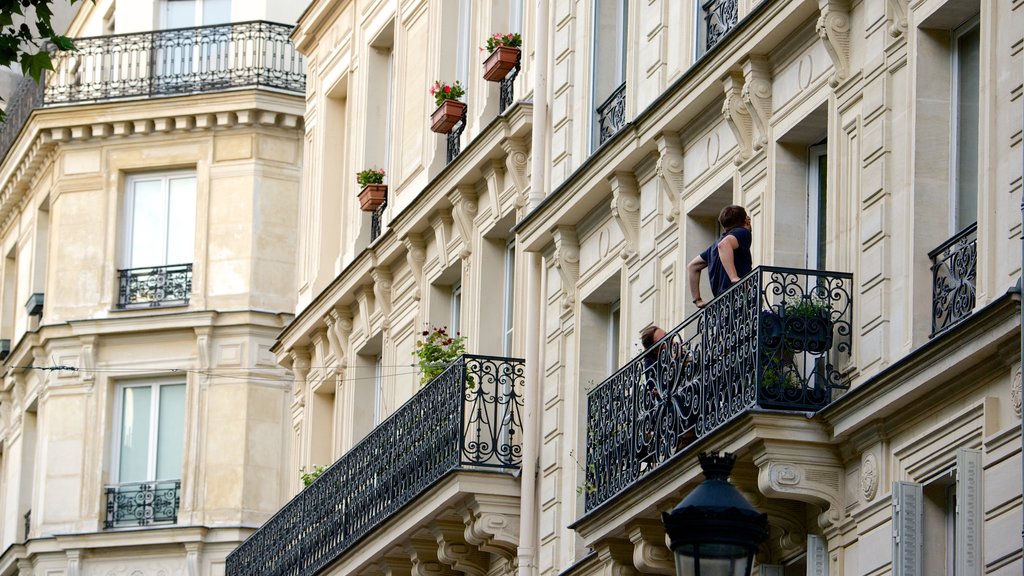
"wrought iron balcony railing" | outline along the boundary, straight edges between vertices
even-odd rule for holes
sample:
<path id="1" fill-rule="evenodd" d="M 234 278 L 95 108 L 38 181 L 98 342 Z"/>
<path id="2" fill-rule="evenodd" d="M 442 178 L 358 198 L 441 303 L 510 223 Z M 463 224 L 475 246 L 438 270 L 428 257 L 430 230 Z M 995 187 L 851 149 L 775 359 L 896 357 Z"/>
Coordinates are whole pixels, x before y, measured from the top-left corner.
<path id="1" fill-rule="evenodd" d="M 169 266 L 126 269 L 119 270 L 119 293 L 117 307 L 123 309 L 150 308 L 154 307 L 188 305 L 192 285 L 192 264 L 182 264 Z"/>
<path id="2" fill-rule="evenodd" d="M 180 500 L 180 480 L 123 484 L 106 487 L 106 517 L 104 525 L 106 529 L 134 526 L 146 526 L 154 524 L 176 524 Z"/>
<path id="3" fill-rule="evenodd" d="M 644 475 L 693 443 L 753 407 L 813 412 L 831 402 L 834 390 L 844 390 L 843 368 L 849 361 L 851 350 L 852 304 L 852 278 L 851 274 L 768 267 L 760 267 L 685 321 L 650 349 L 635 358 L 587 394 L 586 511 L 590 511 L 626 489 Z"/>
<path id="4" fill-rule="evenodd" d="M 378 208 L 371 213 L 370 242 L 372 243 L 382 234 L 383 215 L 387 205 L 386 199 Z"/>
<path id="5" fill-rule="evenodd" d="M 512 70 L 500 81 L 499 96 L 499 114 L 503 112 L 512 105 L 514 97 L 514 82 L 521 69 L 521 50 L 517 57 L 516 63 Z"/>
<path id="6" fill-rule="evenodd" d="M 623 83 L 601 104 L 596 108 L 596 118 L 599 136 L 598 141 L 599 146 L 603 144 L 625 126 L 626 83 Z"/>
<path id="7" fill-rule="evenodd" d="M 932 336 L 939 334 L 969 316 L 975 307 L 977 244 L 977 225 L 975 222 L 928 254 L 932 264 L 933 287 L 932 304 Z"/>
<path id="8" fill-rule="evenodd" d="M 710 0 L 702 3 L 702 8 L 704 31 L 704 40 L 703 53 L 712 49 L 736 24 L 738 20 L 738 0 Z"/>
<path id="9" fill-rule="evenodd" d="M 280 510 L 269 521 L 227 557 L 227 576 L 311 576 L 339 558 L 353 545 L 451 471 L 478 467 L 512 469 L 520 466 L 522 391 L 525 365 L 523 360 L 469 355 L 464 355 L 410 399 Z"/>
<path id="10" fill-rule="evenodd" d="M 48 106 L 221 91 L 238 88 L 271 88 L 301 95 L 305 93 L 305 60 L 289 40 L 293 26 L 267 22 L 250 22 L 75 39 L 76 52 L 53 52 L 54 70 L 44 72 L 40 85 L 25 77 L 8 100 L 7 119 L 0 130 L 0 159 L 6 155 L 33 110 Z"/>

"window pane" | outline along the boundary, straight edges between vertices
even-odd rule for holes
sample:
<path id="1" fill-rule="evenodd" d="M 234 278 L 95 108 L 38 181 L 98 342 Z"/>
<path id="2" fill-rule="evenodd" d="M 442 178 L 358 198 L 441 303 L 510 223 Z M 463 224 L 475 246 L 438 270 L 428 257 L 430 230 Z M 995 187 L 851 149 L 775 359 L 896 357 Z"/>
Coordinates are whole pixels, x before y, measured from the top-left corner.
<path id="1" fill-rule="evenodd" d="M 979 131 L 979 87 L 980 83 L 979 68 L 979 25 L 972 28 L 957 39 L 957 60 L 956 64 L 957 76 L 957 143 L 957 184 L 956 227 L 958 231 L 977 221 L 977 202 Z"/>
<path id="2" fill-rule="evenodd" d="M 204 0 L 203 5 L 202 25 L 209 25 L 222 24 L 230 22 L 231 16 L 231 0 Z"/>
<path id="3" fill-rule="evenodd" d="M 195 15 L 196 9 L 195 0 L 165 0 L 164 4 L 163 25 L 164 29 L 182 28 L 195 26 Z"/>
<path id="4" fill-rule="evenodd" d="M 151 413 L 151 389 L 147 387 L 125 387 L 123 390 L 121 420 L 120 454 L 118 480 L 120 483 L 145 481 L 149 479 L 147 475 L 150 437 Z"/>
<path id="5" fill-rule="evenodd" d="M 157 453 L 156 480 L 181 479 L 183 443 L 184 436 L 183 432 L 185 409 L 185 384 L 180 384 L 160 386 L 160 399 Z"/>
<path id="6" fill-rule="evenodd" d="M 196 180 L 194 176 L 176 177 L 169 180 L 169 201 L 167 231 L 167 264 L 185 264 L 193 262 L 194 256 L 195 216 L 195 194 Z"/>
<path id="7" fill-rule="evenodd" d="M 133 268 L 161 265 L 165 264 L 163 256 L 163 238 L 162 234 L 164 203 L 160 180 L 137 180 L 133 183 L 130 259 L 128 267 Z"/>

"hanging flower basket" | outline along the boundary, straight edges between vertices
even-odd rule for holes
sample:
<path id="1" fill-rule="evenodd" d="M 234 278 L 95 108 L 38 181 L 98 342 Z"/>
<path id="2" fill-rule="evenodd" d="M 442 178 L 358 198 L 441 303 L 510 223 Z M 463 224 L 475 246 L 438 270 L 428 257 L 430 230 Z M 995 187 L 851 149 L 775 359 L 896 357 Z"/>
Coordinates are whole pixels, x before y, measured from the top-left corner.
<path id="1" fill-rule="evenodd" d="M 358 196 L 361 210 L 371 212 L 376 210 L 386 201 L 387 195 L 387 185 L 383 184 L 368 184 L 360 191 Z"/>
<path id="2" fill-rule="evenodd" d="M 431 115 L 431 132 L 448 134 L 456 124 L 461 120 L 466 109 L 466 104 L 457 100 L 449 99 L 445 99 Z"/>
<path id="3" fill-rule="evenodd" d="M 485 80 L 493 82 L 499 82 L 505 79 L 509 72 L 515 68 L 520 56 L 521 49 L 517 47 L 501 46 L 497 46 L 494 50 L 484 62 L 484 72 L 483 76 Z"/>

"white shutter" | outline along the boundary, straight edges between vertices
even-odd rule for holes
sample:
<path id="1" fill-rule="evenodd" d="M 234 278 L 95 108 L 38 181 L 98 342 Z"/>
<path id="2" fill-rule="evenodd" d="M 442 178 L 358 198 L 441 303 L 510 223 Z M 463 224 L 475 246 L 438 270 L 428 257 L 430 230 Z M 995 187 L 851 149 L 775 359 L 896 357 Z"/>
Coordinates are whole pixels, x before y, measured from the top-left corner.
<path id="1" fill-rule="evenodd" d="M 784 567 L 780 565 L 769 565 L 763 564 L 759 566 L 759 576 L 784 576 Z"/>
<path id="2" fill-rule="evenodd" d="M 828 552 L 827 541 L 823 536 L 813 535 L 807 535 L 807 553 L 806 572 L 807 576 L 828 576 Z"/>
<path id="3" fill-rule="evenodd" d="M 956 457 L 957 483 L 956 490 L 955 549 L 955 573 L 959 576 L 981 576 L 981 563 L 980 553 L 982 518 L 982 465 L 981 454 L 979 450 L 962 449 L 957 451 Z"/>
<path id="4" fill-rule="evenodd" d="M 922 576 L 921 568 L 922 564 L 923 489 L 921 484 L 906 482 L 894 482 L 892 488 L 892 501 L 893 505 L 892 520 L 893 529 L 892 550 L 893 576 Z"/>

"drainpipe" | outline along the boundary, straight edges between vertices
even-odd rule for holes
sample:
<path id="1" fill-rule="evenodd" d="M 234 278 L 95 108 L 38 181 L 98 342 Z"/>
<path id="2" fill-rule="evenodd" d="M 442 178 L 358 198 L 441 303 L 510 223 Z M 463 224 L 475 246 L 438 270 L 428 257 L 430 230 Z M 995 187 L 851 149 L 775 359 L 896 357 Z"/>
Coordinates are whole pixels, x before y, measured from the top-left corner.
<path id="1" fill-rule="evenodd" d="M 517 556 L 520 576 L 533 576 L 537 575 L 538 531 L 537 495 L 541 405 L 543 377 L 541 318 L 543 308 L 541 275 L 542 267 L 540 255 L 535 252 L 526 252 L 527 294 L 525 337 L 526 379 L 524 389 L 523 442 L 520 507 L 520 539 Z M 548 109 L 548 68 L 549 0 L 536 0 L 534 7 L 534 25 L 533 100 L 531 146 L 531 183 L 526 212 L 536 209 L 547 192 L 546 176 Z"/>

